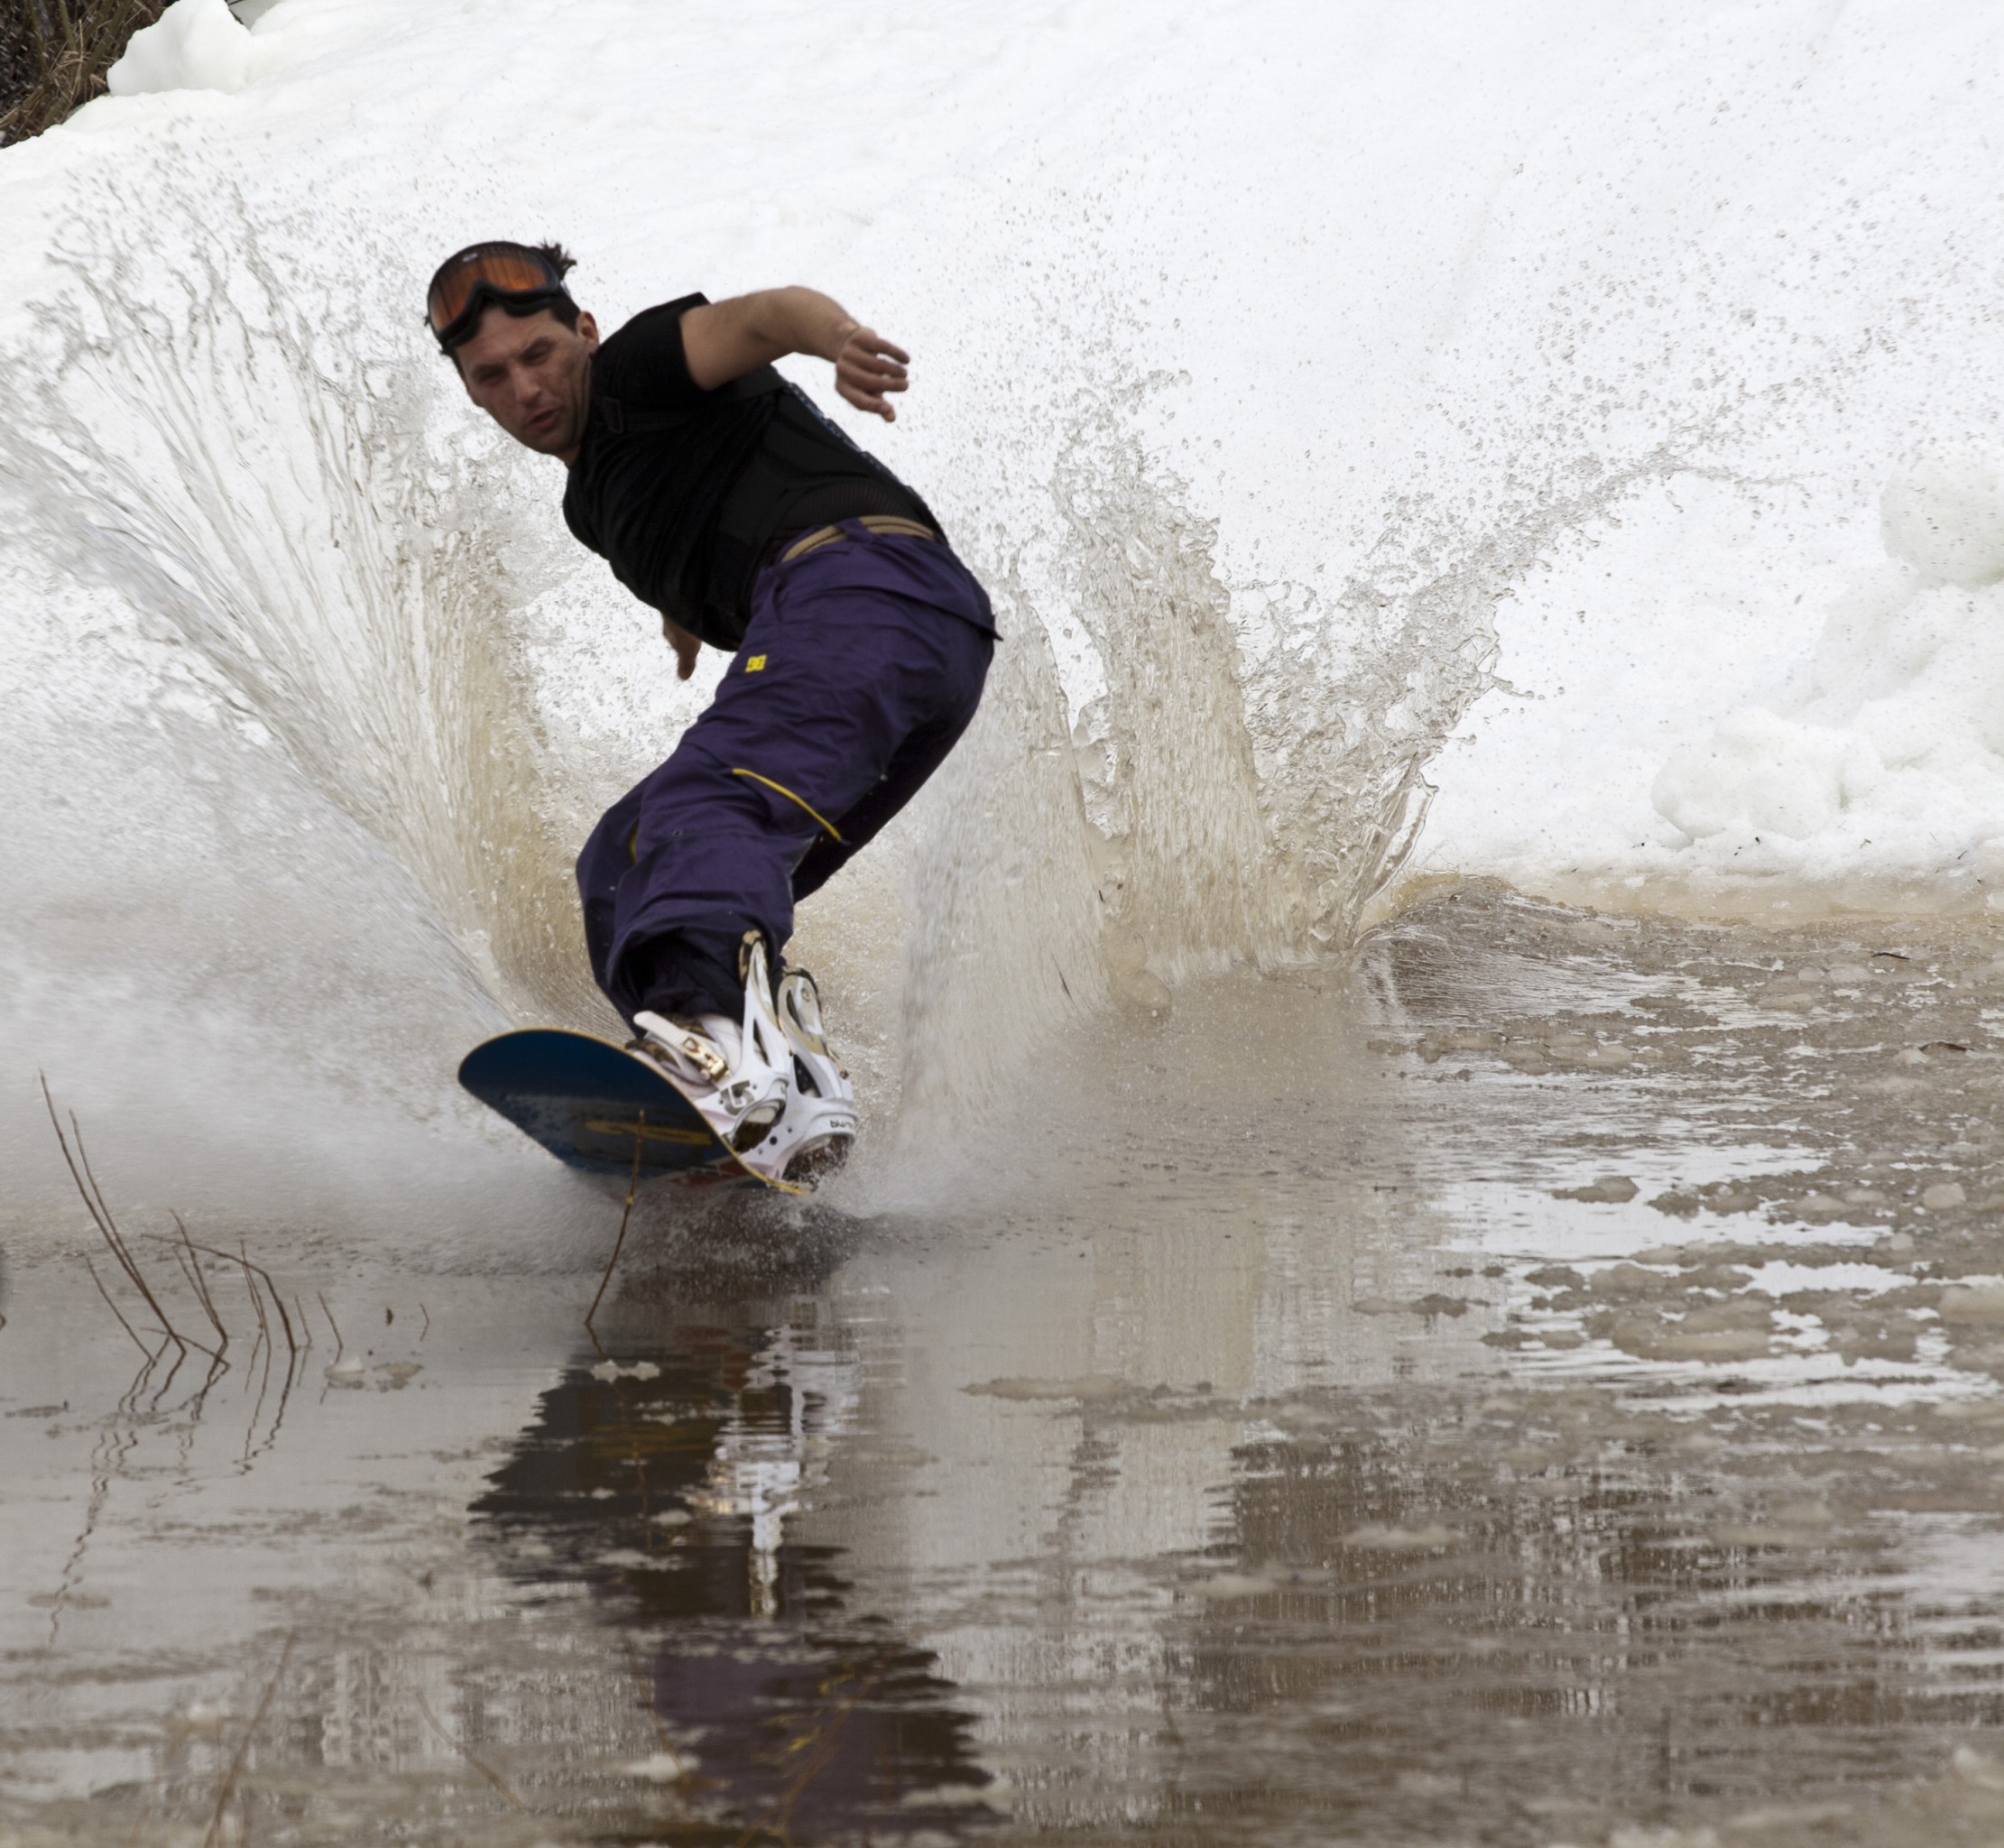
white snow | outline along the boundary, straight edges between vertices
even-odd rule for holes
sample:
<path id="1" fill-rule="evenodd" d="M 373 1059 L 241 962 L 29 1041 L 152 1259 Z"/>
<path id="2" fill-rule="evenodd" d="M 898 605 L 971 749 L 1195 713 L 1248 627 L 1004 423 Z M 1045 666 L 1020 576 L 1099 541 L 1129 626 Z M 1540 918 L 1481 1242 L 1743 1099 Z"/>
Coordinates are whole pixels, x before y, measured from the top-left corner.
<path id="1" fill-rule="evenodd" d="M 1866 869 L 1916 875 L 1966 873 L 1988 886 L 2004 877 L 2004 481 L 1992 457 L 1964 450 L 1923 458 L 1896 476 L 1883 495 L 1883 533 L 1894 567 L 1872 575 L 1832 605 L 1814 650 L 1779 700 L 1731 711 L 1707 739 L 1681 747 L 1666 764 L 1652 792 L 1658 812 L 1692 839 L 1694 856 L 1713 864 L 1766 846 L 1768 864 L 1834 883 Z"/>
<path id="2" fill-rule="evenodd" d="M 116 97 L 181 89 L 239 90 L 251 78 L 254 69 L 254 45 L 249 31 L 235 18 L 225 0 L 175 0 L 156 23 L 134 33 L 125 52 L 106 74 L 107 89 Z"/>
<path id="3" fill-rule="evenodd" d="M 1621 766 L 1621 781 L 1587 792 L 1599 814 L 1561 810 L 1573 829 L 1560 884 L 1639 884 L 1724 896 L 1759 887 L 1867 903 L 1898 893 L 1913 902 L 1986 902 L 2004 886 L 2004 476 L 1991 450 L 1957 446 L 1925 452 L 1895 467 L 1879 500 L 1885 559 L 1817 599 L 1820 633 L 1798 637 L 1780 628 L 1785 645 L 1750 654 L 1734 700 L 1719 647 L 1701 648 L 1694 616 L 1666 626 L 1654 679 L 1676 691 L 1652 703 L 1675 714 L 1684 735 L 1667 751 L 1645 733 L 1618 756 L 1593 725 L 1562 741 L 1513 739 L 1528 777 L 1569 751 L 1582 777 Z M 1550 663 L 1633 719 L 1648 702 L 1650 676 L 1633 654 L 1607 666 L 1574 658 Z M 1489 848 L 1501 870 L 1532 886 L 1550 876 L 1556 828 Z M 1646 786 L 1656 817 L 1631 817 L 1632 844 L 1609 825 L 1616 799 L 1630 807 L 1654 753 L 1657 767 Z M 1497 808 L 1522 792 L 1519 785 L 1491 798 Z M 1714 592 L 1714 615 L 1732 607 Z"/>

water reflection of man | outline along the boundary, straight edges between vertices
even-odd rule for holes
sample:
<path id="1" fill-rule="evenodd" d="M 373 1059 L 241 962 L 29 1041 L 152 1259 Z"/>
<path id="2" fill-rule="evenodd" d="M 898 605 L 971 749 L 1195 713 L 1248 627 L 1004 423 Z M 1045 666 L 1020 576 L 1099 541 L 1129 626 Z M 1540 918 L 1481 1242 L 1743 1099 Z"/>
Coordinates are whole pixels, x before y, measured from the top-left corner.
<path id="1" fill-rule="evenodd" d="M 513 1566 L 524 1578 L 589 1584 L 608 1616 L 651 1640 L 645 1686 L 657 1724 L 692 1765 L 691 1797 L 706 1809 L 728 1811 L 743 1826 L 780 1826 L 802 1840 L 849 1835 L 895 1816 L 900 1829 L 968 1821 L 971 1812 L 951 1797 L 989 1781 L 971 1756 L 967 1715 L 953 1708 L 932 1657 L 903 1641 L 886 1623 L 851 1612 L 837 1550 L 789 1538 L 785 1519 L 808 1476 L 808 1459 L 838 1432 L 855 1391 L 854 1358 L 791 1328 L 732 1328 L 691 1325 L 620 1365 L 575 1366 L 541 1399 L 537 1418 L 474 1509 L 496 1533 L 541 1543 Z"/>
<path id="2" fill-rule="evenodd" d="M 845 1145 L 854 1131 L 854 1097 L 823 1037 L 812 979 L 780 965 L 795 907 L 874 836 L 944 761 L 975 711 L 994 642 L 990 604 L 917 494 L 845 437 L 770 364 L 795 353 L 832 361 L 836 391 L 854 406 L 892 421 L 891 394 L 907 389 L 906 354 L 814 290 L 785 287 L 711 303 L 697 293 L 644 310 L 604 341 L 564 284 L 573 261 L 559 246 L 485 243 L 457 252 L 438 270 L 428 294 L 429 322 L 473 400 L 521 444 L 566 463 L 566 522 L 634 595 L 658 610 L 685 679 L 705 644 L 733 655 L 713 701 L 662 765 L 609 809 L 577 861 L 587 939 L 597 982 L 642 1038 L 636 1046 L 669 1073 L 746 1164 L 770 1176 Z"/>

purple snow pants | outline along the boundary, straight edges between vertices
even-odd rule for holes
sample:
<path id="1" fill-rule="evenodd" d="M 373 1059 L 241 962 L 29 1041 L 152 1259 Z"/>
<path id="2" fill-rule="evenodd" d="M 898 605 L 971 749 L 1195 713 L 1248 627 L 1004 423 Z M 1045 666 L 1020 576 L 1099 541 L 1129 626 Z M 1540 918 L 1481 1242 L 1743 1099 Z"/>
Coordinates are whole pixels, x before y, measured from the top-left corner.
<path id="1" fill-rule="evenodd" d="M 739 1011 L 737 947 L 748 929 L 763 932 L 774 957 L 792 933 L 794 902 L 817 889 L 908 802 L 951 751 L 975 713 L 995 640 L 989 598 L 944 542 L 880 533 L 846 521 L 843 538 L 759 575 L 749 628 L 709 707 L 684 734 L 670 758 L 606 811 L 577 862 L 587 943 L 596 978 L 621 1013 Z"/>

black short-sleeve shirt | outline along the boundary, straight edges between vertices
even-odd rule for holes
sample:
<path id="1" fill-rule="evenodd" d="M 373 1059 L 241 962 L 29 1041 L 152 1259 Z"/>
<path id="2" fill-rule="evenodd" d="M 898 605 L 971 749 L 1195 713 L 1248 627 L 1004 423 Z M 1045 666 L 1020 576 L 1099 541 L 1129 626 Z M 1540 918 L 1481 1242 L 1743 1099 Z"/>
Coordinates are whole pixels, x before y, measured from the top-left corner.
<path id="1" fill-rule="evenodd" d="M 633 595 L 713 645 L 734 650 L 749 622 L 752 580 L 791 533 L 865 513 L 895 513 L 936 528 L 939 524 L 919 496 L 851 440 L 769 366 L 711 392 L 697 389 L 689 374 L 681 334 L 680 315 L 706 300 L 696 293 L 641 312 L 605 341 L 592 359 L 592 406 L 582 447 L 569 472 L 564 501 L 565 520 L 578 541 L 607 559 L 615 576 Z"/>

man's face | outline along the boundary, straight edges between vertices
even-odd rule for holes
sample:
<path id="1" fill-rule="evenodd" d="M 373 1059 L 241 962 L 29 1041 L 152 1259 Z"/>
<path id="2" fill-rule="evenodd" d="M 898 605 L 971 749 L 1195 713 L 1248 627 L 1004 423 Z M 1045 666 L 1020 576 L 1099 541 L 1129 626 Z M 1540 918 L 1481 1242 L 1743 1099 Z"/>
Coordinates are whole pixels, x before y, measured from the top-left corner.
<path id="1" fill-rule="evenodd" d="M 600 341 L 592 316 L 581 312 L 575 330 L 565 328 L 548 310 L 518 319 L 497 306 L 488 307 L 475 334 L 456 349 L 457 361 L 469 397 L 518 441 L 531 449 L 571 460 L 581 444 L 589 408 L 589 362 Z"/>

